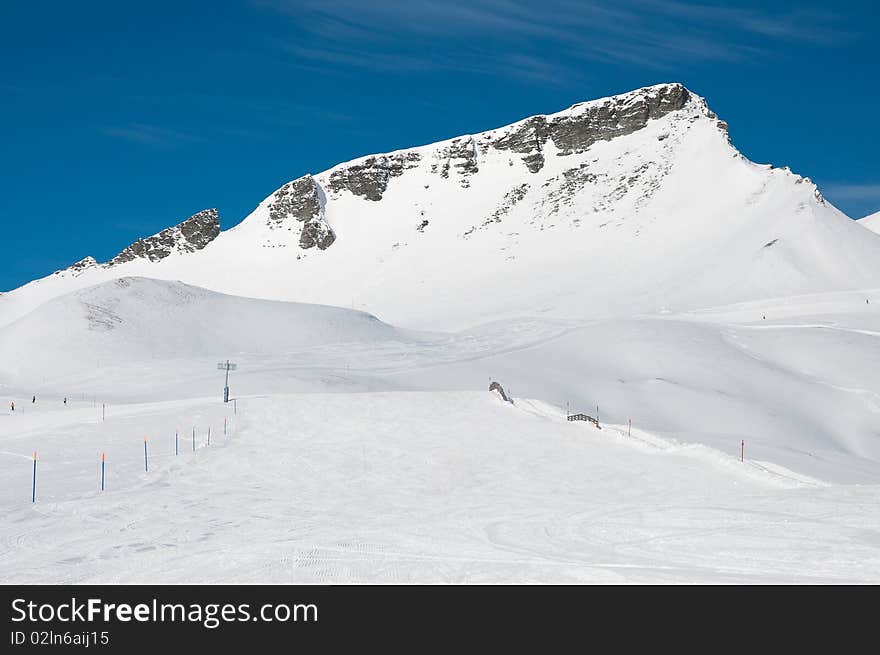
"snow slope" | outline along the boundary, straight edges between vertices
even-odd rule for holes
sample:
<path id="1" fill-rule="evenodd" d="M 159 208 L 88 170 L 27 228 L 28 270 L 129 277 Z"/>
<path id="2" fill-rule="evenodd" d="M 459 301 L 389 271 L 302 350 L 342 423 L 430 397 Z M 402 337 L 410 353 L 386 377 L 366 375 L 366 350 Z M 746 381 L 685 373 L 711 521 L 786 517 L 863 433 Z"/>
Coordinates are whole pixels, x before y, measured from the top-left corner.
<path id="1" fill-rule="evenodd" d="M 806 293 L 880 287 L 880 242 L 825 201 L 811 182 L 786 169 L 750 163 L 728 143 L 727 128 L 699 97 L 676 84 L 665 84 L 578 105 L 556 114 L 529 118 L 506 127 L 416 148 L 358 159 L 289 183 L 265 199 L 240 225 L 221 233 L 194 252 L 169 247 L 160 261 L 142 257 L 108 266 L 91 261 L 31 283 L 0 297 L 0 324 L 9 323 L 53 297 L 115 277 L 140 276 L 176 280 L 235 295 L 362 308 L 395 325 L 433 329 L 458 329 L 523 314 L 585 319 L 658 311 L 662 308 L 687 309 Z"/>
<path id="2" fill-rule="evenodd" d="M 335 307 L 258 300 L 221 294 L 181 283 L 141 278 L 120 278 L 56 298 L 0 330 L 0 381 L 16 380 L 22 383 L 31 383 L 48 375 L 56 379 L 81 371 L 104 367 L 130 367 L 139 363 L 159 360 L 226 359 L 242 352 L 255 356 L 266 355 L 280 357 L 289 352 L 334 343 L 365 342 L 375 345 L 387 340 L 400 338 L 400 332 L 366 313 Z"/>
<path id="3" fill-rule="evenodd" d="M 880 211 L 862 218 L 857 221 L 859 225 L 863 226 L 876 233 L 880 233 Z"/>
<path id="4" fill-rule="evenodd" d="M 524 319 L 499 321 L 455 334 L 400 331 L 358 311 L 244 299 L 159 280 L 121 279 L 69 294 L 0 330 L 0 388 L 17 410 L 0 409 L 0 582 L 642 582 L 877 582 L 880 569 L 880 434 L 876 433 L 880 411 L 880 291 L 819 294 L 657 315 L 595 320 Z M 232 350 L 240 368 L 231 375 L 234 404 L 220 403 L 222 375 L 214 366 Z M 564 420 L 564 404 L 589 414 L 598 403 L 604 430 Z M 485 390 L 490 379 L 500 380 L 516 401 L 511 406 Z M 31 453 L 39 453 L 37 504 L 30 504 Z M 98 492 L 100 453 L 108 455 L 107 491 Z M 143 438 L 148 438 L 150 470 L 143 472 Z M 737 460 L 744 439 L 746 462 Z M 17 356 L 15 370 L 2 366 Z"/>
<path id="5" fill-rule="evenodd" d="M 91 403 L 35 410 L 0 421 L 4 483 L 0 488 L 0 583 L 178 583 L 182 582 L 331 583 L 367 582 L 770 583 L 859 583 L 880 581 L 880 521 L 877 486 L 831 486 L 749 458 L 745 463 L 706 448 L 688 447 L 636 430 L 627 438 L 625 429 L 566 422 L 558 409 L 522 400 L 512 406 L 485 392 L 314 394 L 239 399 L 236 414 L 218 402 L 197 399 L 120 407 L 103 423 L 94 421 Z M 39 450 L 38 503 L 30 505 L 30 452 Z M 99 492 L 99 453 L 108 454 L 107 491 Z M 149 474 L 142 467 L 143 437 L 148 435 L 151 454 Z M 174 429 L 184 434 L 179 456 L 174 456 Z M 197 450 L 191 450 L 189 426 L 197 425 Z M 214 425 L 213 445 L 207 446 L 206 428 Z M 230 423 L 227 436 L 219 429 L 225 416 Z"/>
<path id="6" fill-rule="evenodd" d="M 125 277 L 55 299 L 0 330 L 0 392 L 26 410 L 32 394 L 56 404 L 64 397 L 96 398 L 111 404 L 220 396 L 224 376 L 215 365 L 228 357 L 240 365 L 230 378 L 233 394 L 270 395 L 306 392 L 485 390 L 493 378 L 518 397 L 523 396 L 590 413 L 598 404 L 603 420 L 622 424 L 631 418 L 638 427 L 659 435 L 736 454 L 744 438 L 752 455 L 815 477 L 842 483 L 878 483 L 880 474 L 880 291 L 819 294 L 676 313 L 589 320 L 530 318 L 502 320 L 460 332 L 419 332 L 397 329 L 363 313 L 346 309 L 249 299 L 219 294 L 180 283 Z"/>

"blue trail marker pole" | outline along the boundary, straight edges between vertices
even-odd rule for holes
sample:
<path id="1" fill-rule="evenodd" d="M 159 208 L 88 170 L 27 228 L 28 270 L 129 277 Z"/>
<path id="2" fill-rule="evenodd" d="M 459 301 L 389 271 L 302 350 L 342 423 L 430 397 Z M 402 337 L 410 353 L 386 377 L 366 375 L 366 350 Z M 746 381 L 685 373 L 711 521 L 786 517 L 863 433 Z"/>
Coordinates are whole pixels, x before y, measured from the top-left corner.
<path id="1" fill-rule="evenodd" d="M 33 471 L 32 494 L 32 503 L 35 503 L 35 489 L 36 481 L 37 459 L 37 454 L 35 450 L 33 458 Z"/>
<path id="2" fill-rule="evenodd" d="M 145 468 L 145 472 L 148 472 L 148 462 L 147 443 L 147 439 L 145 436 L 144 441 L 144 454 Z"/>
<path id="3" fill-rule="evenodd" d="M 196 449 L 195 440 L 195 429 L 193 426 L 192 435 L 192 449 L 194 453 Z"/>
<path id="4" fill-rule="evenodd" d="M 209 426 L 207 434 L 207 445 L 210 446 L 211 433 L 211 429 Z"/>
<path id="5" fill-rule="evenodd" d="M 179 432 L 175 431 L 175 456 L 179 455 L 179 440 L 178 433 Z"/>
<path id="6" fill-rule="evenodd" d="M 106 454 L 102 453 L 101 464 L 101 491 L 103 492 L 105 488 L 105 455 Z"/>

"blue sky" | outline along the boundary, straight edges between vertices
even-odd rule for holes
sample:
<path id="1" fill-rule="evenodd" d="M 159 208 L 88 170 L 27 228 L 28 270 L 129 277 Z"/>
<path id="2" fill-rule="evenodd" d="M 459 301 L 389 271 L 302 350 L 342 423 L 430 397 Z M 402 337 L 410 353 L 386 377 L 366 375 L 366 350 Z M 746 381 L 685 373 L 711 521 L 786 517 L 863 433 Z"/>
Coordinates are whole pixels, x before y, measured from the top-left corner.
<path id="1" fill-rule="evenodd" d="M 499 126 L 532 114 L 556 111 L 574 103 L 664 81 L 682 81 L 730 123 L 732 142 L 752 160 L 786 166 L 813 179 L 831 201 L 854 218 L 880 209 L 878 38 L 880 12 L 872 2 L 688 2 L 684 0 L 445 0 L 230 0 L 211 2 L 153 0 L 149 3 L 37 1 L 0 2 L 0 144 L 0 289 L 9 289 L 90 255 L 105 261 L 134 240 L 173 224 L 206 207 L 218 207 L 224 229 L 238 223 L 267 195 L 286 181 L 360 155 L 415 145 Z"/>

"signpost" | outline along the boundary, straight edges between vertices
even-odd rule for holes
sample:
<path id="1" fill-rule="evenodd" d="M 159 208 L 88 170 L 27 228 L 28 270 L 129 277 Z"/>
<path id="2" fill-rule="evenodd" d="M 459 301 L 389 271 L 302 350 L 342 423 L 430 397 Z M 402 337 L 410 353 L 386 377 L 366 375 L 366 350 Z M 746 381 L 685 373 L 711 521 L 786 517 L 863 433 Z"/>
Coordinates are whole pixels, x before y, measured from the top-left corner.
<path id="1" fill-rule="evenodd" d="M 229 371 L 237 369 L 237 363 L 232 363 L 228 360 L 225 362 L 218 363 L 217 368 L 220 370 L 225 370 L 225 378 L 223 400 L 224 403 L 228 402 L 229 398 L 229 388 L 228 383 Z"/>

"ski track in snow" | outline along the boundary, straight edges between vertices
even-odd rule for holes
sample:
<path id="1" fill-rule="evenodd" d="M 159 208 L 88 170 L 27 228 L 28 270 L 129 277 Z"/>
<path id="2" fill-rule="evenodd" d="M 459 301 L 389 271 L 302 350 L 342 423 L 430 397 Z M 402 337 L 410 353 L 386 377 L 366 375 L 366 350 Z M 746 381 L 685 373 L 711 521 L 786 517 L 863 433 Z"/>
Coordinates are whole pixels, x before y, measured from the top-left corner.
<path id="1" fill-rule="evenodd" d="M 211 445 L 173 455 L 173 423 L 191 422 L 192 411 L 216 426 L 231 409 L 213 401 L 168 404 L 166 413 L 156 413 L 156 404 L 127 406 L 126 416 L 89 426 L 109 438 L 111 477 L 103 496 L 95 488 L 97 468 L 72 455 L 84 447 L 64 436 L 47 439 L 43 450 L 56 453 L 38 473 L 38 504 L 30 506 L 28 470 L 15 473 L 16 495 L 6 488 L 0 576 L 3 582 L 204 582 L 486 582 L 514 580 L 530 582 L 859 582 L 879 580 L 880 556 L 876 486 L 829 486 L 763 462 L 741 462 L 705 447 L 674 443 L 636 429 L 629 438 L 624 427 L 569 423 L 559 409 L 534 400 L 511 406 L 484 392 L 309 394 L 240 400 L 228 435 L 216 432 Z M 167 418 L 163 437 L 150 437 L 159 452 L 145 475 L 138 452 L 145 418 Z M 28 416 L 31 423 L 55 419 L 47 413 Z"/>

